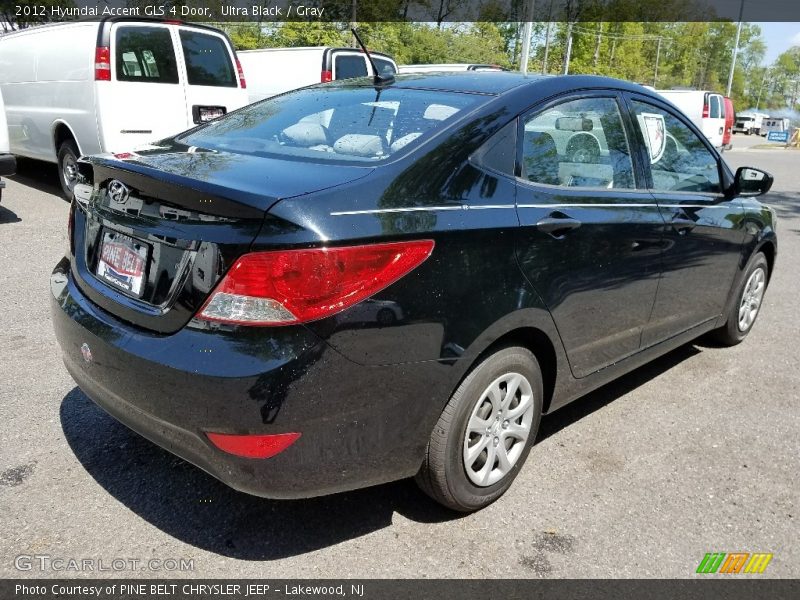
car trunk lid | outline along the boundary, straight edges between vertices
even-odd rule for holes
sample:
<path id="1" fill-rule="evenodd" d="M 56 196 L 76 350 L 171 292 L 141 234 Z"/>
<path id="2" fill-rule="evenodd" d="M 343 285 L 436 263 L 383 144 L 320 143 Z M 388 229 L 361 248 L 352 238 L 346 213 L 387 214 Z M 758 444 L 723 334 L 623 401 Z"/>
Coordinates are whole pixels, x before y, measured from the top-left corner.
<path id="1" fill-rule="evenodd" d="M 83 176 L 93 184 L 75 192 L 82 209 L 75 212 L 73 239 L 73 272 L 77 285 L 98 306 L 121 319 L 151 331 L 167 334 L 178 330 L 189 321 L 230 266 L 247 251 L 260 230 L 267 210 L 280 199 L 298 196 L 351 181 L 367 174 L 370 168 L 311 164 L 230 153 L 204 151 L 174 143 L 135 152 L 91 157 L 80 164 Z"/>

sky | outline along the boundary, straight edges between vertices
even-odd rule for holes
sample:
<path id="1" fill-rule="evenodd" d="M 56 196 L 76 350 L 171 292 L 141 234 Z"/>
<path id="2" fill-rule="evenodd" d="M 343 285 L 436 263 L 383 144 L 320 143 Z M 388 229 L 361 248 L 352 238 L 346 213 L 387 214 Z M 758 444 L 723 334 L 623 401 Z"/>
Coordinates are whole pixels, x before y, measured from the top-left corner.
<path id="1" fill-rule="evenodd" d="M 800 23 L 796 22 L 761 22 L 756 24 L 761 28 L 763 37 L 767 45 L 767 50 L 765 58 L 765 63 L 769 66 L 782 52 L 795 45 L 800 45 Z"/>

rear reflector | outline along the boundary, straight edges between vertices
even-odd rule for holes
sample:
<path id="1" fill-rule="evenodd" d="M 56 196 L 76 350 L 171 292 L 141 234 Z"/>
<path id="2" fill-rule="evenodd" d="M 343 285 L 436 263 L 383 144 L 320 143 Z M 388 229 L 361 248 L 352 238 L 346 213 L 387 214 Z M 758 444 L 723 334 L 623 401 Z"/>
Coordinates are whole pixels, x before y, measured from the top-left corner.
<path id="1" fill-rule="evenodd" d="M 425 261 L 431 253 L 435 243 L 431 240 L 413 241 L 333 248 L 321 248 L 247 253 L 236 261 L 198 313 L 199 319 L 234 324 L 271 326 L 301 323 L 331 316 L 370 297 L 398 280 Z"/>
<path id="2" fill-rule="evenodd" d="M 268 435 L 236 435 L 206 432 L 206 434 L 210 441 L 218 448 L 227 453 L 246 458 L 269 458 L 275 456 L 289 447 L 300 437 L 301 433 L 287 433 Z"/>
<path id="3" fill-rule="evenodd" d="M 97 47 L 95 55 L 95 81 L 111 81 L 110 52 L 109 47 Z"/>
<path id="4" fill-rule="evenodd" d="M 332 75 L 332 71 L 328 70 L 323 70 L 321 73 L 321 82 L 324 83 L 331 82 L 333 79 Z"/>
<path id="5" fill-rule="evenodd" d="M 238 58 L 235 59 L 240 86 L 241 89 L 246 89 L 247 85 L 246 86 L 246 81 L 241 64 Z"/>

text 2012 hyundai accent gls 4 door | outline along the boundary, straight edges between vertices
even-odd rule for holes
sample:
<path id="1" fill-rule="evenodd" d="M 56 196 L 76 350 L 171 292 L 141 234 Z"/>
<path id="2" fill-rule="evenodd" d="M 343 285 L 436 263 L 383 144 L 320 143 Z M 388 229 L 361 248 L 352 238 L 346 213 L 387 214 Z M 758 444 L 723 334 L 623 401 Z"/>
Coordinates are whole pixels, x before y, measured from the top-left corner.
<path id="1" fill-rule="evenodd" d="M 140 152 L 85 158 L 70 217 L 70 248 L 51 276 L 55 330 L 69 371 L 86 395 L 128 426 L 241 491 L 276 498 L 313 496 L 414 476 L 430 496 L 456 510 L 475 510 L 506 491 L 530 452 L 541 415 L 708 331 L 728 345 L 741 341 L 753 326 L 776 258 L 774 213 L 753 198 L 771 187 L 770 175 L 749 167 L 733 174 L 700 132 L 673 106 L 639 86 L 597 77 L 528 78 L 510 73 L 399 76 L 393 83 L 356 80 L 308 88 L 250 106 Z"/>

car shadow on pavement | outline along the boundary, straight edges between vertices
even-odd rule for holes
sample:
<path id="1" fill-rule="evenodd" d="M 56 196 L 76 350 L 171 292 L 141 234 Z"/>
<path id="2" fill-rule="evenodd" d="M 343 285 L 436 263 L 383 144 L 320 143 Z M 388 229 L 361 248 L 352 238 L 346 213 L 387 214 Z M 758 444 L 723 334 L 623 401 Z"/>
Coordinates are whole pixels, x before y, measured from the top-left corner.
<path id="1" fill-rule="evenodd" d="M 20 222 L 22 220 L 14 212 L 0 205 L 0 224 L 8 224 Z"/>
<path id="2" fill-rule="evenodd" d="M 9 177 L 16 182 L 39 191 L 61 197 L 62 191 L 60 184 L 59 177 L 58 168 L 55 164 L 37 160 L 24 158 L 17 158 L 16 174 Z"/>
<path id="3" fill-rule="evenodd" d="M 702 352 L 695 344 L 686 344 L 601 387 L 584 397 L 579 399 L 552 413 L 543 417 L 537 437 L 537 444 L 557 433 L 566 427 L 584 418 L 651 380 L 675 367 L 684 361 Z"/>
<path id="4" fill-rule="evenodd" d="M 109 493 L 131 510 L 166 533 L 184 542 L 221 555 L 246 560 L 272 560 L 306 553 L 365 535 L 391 525 L 394 512 L 418 522 L 441 522 L 461 517 L 432 502 L 409 480 L 319 498 L 275 501 L 237 492 L 206 473 L 136 434 L 101 410 L 76 387 L 63 398 L 60 411 L 61 424 L 67 441 L 78 459 L 91 476 Z"/>
<path id="5" fill-rule="evenodd" d="M 112 496 L 151 524 L 183 542 L 223 556 L 246 560 L 272 560 L 299 555 L 363 536 L 391 525 L 395 513 L 415 522 L 434 523 L 457 519 L 463 516 L 440 507 L 419 491 L 411 479 L 325 497 L 290 501 L 276 501 L 256 497 L 235 491 L 204 472 L 136 434 L 105 413 L 75 387 L 63 398 L 60 411 L 61 423 L 67 442 L 87 472 Z M 543 419 L 539 440 L 551 436 L 699 352 L 694 346 L 684 346 L 602 388 Z"/>

